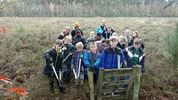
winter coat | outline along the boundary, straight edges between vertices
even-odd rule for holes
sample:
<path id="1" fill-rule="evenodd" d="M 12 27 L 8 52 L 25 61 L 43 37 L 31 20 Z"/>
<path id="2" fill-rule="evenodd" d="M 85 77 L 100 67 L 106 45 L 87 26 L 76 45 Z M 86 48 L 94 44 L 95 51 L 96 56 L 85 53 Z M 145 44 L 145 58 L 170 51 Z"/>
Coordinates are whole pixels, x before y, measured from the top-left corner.
<path id="1" fill-rule="evenodd" d="M 105 39 L 109 39 L 110 35 L 111 35 L 108 31 L 107 27 L 105 26 L 100 25 L 96 30 L 97 36 L 98 36 L 102 35 Z"/>
<path id="2" fill-rule="evenodd" d="M 79 30 L 80 30 L 82 37 L 83 35 L 83 31 L 80 29 L 73 29 L 71 33 L 72 37 L 72 38 L 76 36 L 76 31 Z"/>
<path id="3" fill-rule="evenodd" d="M 62 47 L 62 54 L 63 60 L 66 59 L 63 63 L 63 65 L 67 67 L 66 70 L 70 70 L 71 68 L 71 66 L 72 54 L 75 50 L 75 47 L 71 44 L 63 44 Z M 67 55 L 68 57 L 66 60 Z M 71 53 L 71 54 L 70 55 L 70 53 Z"/>
<path id="4" fill-rule="evenodd" d="M 76 35 L 73 39 L 72 42 L 73 45 L 75 46 L 78 42 L 82 42 L 84 46 L 85 49 L 87 44 L 86 43 L 85 37 L 84 39 L 82 36 L 80 36 Z"/>
<path id="5" fill-rule="evenodd" d="M 65 33 L 60 33 L 60 36 L 59 34 L 58 39 L 62 39 L 61 40 L 65 38 L 67 36 L 63 34 Z"/>
<path id="6" fill-rule="evenodd" d="M 145 56 L 144 58 L 144 52 L 142 48 L 135 49 L 134 46 L 132 46 L 127 49 L 129 50 L 124 50 L 124 51 L 127 55 L 126 54 L 127 58 L 127 67 L 132 67 L 136 65 L 141 65 L 142 68 L 141 69 L 142 72 L 144 72 L 144 60 Z M 130 53 L 132 54 L 129 54 Z"/>
<path id="7" fill-rule="evenodd" d="M 109 69 L 113 69 L 118 68 L 118 54 L 120 57 L 120 64 L 125 62 L 125 58 L 123 53 L 121 49 L 117 47 L 117 48 L 114 49 L 114 51 L 110 48 L 112 47 L 107 47 L 107 49 L 106 47 L 102 53 L 101 58 L 101 68 Z"/>
<path id="8" fill-rule="evenodd" d="M 91 66 L 97 69 L 100 68 L 101 59 L 101 55 L 98 51 L 96 54 L 92 54 L 89 50 L 88 52 L 85 52 L 84 55 L 84 63 L 87 68 L 91 67 Z"/>
<path id="9" fill-rule="evenodd" d="M 123 51 L 125 48 L 125 44 L 122 44 L 118 43 L 117 46 L 118 47 L 122 49 Z"/>
<path id="10" fill-rule="evenodd" d="M 85 73 L 86 74 L 87 69 L 85 65 L 84 64 L 83 57 L 84 59 L 84 53 L 88 51 L 84 50 L 81 52 L 75 51 L 73 54 L 72 58 L 71 65 L 75 70 L 77 73 L 79 70 L 79 61 L 81 58 L 81 66 L 80 71 L 81 73 Z"/>
<path id="11" fill-rule="evenodd" d="M 96 54 L 92 54 L 89 50 L 88 52 L 84 53 L 84 65 L 88 68 L 93 68 L 95 70 L 96 80 L 98 79 L 100 64 L 101 66 L 101 55 L 98 51 Z"/>
<path id="12" fill-rule="evenodd" d="M 51 65 L 49 64 L 53 64 L 54 68 L 55 67 L 57 73 L 59 71 L 62 66 L 62 60 L 61 51 L 60 53 L 56 53 L 58 52 L 53 48 L 50 49 L 43 53 L 43 57 L 45 58 L 46 62 L 46 64 L 43 70 L 43 74 L 47 75 L 48 76 L 52 76 L 53 70 Z"/>

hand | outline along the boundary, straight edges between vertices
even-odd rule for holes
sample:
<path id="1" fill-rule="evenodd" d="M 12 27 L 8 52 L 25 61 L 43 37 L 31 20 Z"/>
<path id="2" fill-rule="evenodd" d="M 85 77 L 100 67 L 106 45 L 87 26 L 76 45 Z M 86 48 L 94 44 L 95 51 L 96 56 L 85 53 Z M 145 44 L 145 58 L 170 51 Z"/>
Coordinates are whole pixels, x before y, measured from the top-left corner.
<path id="1" fill-rule="evenodd" d="M 71 65 L 71 69 L 74 69 L 74 65 Z"/>
<path id="2" fill-rule="evenodd" d="M 53 60 L 50 56 L 49 63 L 52 64 L 53 62 Z"/>
<path id="3" fill-rule="evenodd" d="M 97 67 L 93 64 L 90 66 L 93 68 Z"/>
<path id="4" fill-rule="evenodd" d="M 94 72 L 95 70 L 95 68 L 91 67 L 90 66 L 89 71 L 90 71 Z"/>
<path id="5" fill-rule="evenodd" d="M 68 48 L 64 47 L 63 46 L 62 51 L 67 50 L 67 49 Z"/>

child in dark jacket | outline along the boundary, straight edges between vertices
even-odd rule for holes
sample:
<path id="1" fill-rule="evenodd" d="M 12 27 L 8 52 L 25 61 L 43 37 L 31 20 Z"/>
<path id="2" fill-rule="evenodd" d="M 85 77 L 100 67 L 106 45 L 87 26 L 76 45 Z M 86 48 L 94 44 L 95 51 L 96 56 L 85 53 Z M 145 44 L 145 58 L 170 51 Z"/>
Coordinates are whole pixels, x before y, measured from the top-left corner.
<path id="1" fill-rule="evenodd" d="M 55 46 L 54 47 L 50 49 L 45 52 L 44 51 L 43 57 L 44 57 L 46 61 L 46 65 L 43 71 L 43 74 L 47 75 L 49 79 L 50 85 L 50 89 L 53 93 L 54 89 L 54 79 L 56 78 L 57 81 L 57 78 L 55 77 L 54 72 L 52 68 L 52 63 L 55 68 L 56 72 L 59 72 L 60 69 L 61 71 L 62 63 L 61 48 L 62 42 L 63 44 L 62 40 L 57 39 L 55 42 Z M 63 90 L 61 86 L 60 86 L 58 82 L 57 83 L 57 84 L 59 87 L 60 92 L 63 92 Z"/>
<path id="2" fill-rule="evenodd" d="M 123 51 L 126 47 L 125 40 L 124 36 L 121 35 L 117 38 L 119 38 L 118 41 L 117 47 L 121 48 Z"/>
<path id="3" fill-rule="evenodd" d="M 71 35 L 73 39 L 76 35 L 76 32 L 79 31 L 80 31 L 80 32 L 83 37 L 83 31 L 81 30 L 79 22 L 75 21 L 77 22 L 74 22 L 73 26 L 74 25 L 73 31 L 72 29 L 71 34 Z"/>
<path id="4" fill-rule="evenodd" d="M 84 53 L 87 51 L 83 50 L 83 46 L 84 47 L 82 43 L 83 42 L 78 42 L 75 47 L 76 47 L 77 51 L 74 52 L 72 58 L 71 64 L 74 75 L 76 80 L 80 80 L 76 82 L 77 85 L 80 86 L 78 85 L 83 86 L 84 84 L 84 80 L 85 76 L 84 78 L 87 69 L 84 65 L 83 60 Z"/>
<path id="5" fill-rule="evenodd" d="M 118 40 L 116 36 L 111 36 L 109 40 L 110 46 L 104 49 L 104 51 L 102 53 L 101 63 L 101 67 L 107 69 L 113 69 L 120 68 L 122 63 L 123 65 L 125 62 L 125 58 L 123 53 L 121 49 L 117 47 Z"/>
<path id="6" fill-rule="evenodd" d="M 70 80 L 71 77 L 71 73 L 70 75 L 71 71 L 71 65 L 72 55 L 75 50 L 75 48 L 72 44 L 71 41 L 72 43 L 72 37 L 70 36 L 66 36 L 65 39 L 63 46 L 62 44 L 62 48 L 63 62 L 63 66 L 65 70 L 63 77 L 65 83 L 66 82 L 68 84 L 69 84 L 71 79 Z"/>
<path id="7" fill-rule="evenodd" d="M 135 40 L 134 38 L 134 42 L 133 46 L 132 46 L 128 48 L 126 48 L 126 51 L 128 55 L 129 59 L 127 62 L 128 66 L 127 64 L 128 67 L 132 67 L 136 65 L 141 65 L 141 71 L 143 74 L 144 70 L 144 57 L 145 55 L 143 49 L 139 46 L 141 46 L 142 40 L 138 38 L 136 38 Z"/>
<path id="8" fill-rule="evenodd" d="M 83 46 L 84 44 L 84 49 L 86 49 L 86 44 L 87 46 L 85 38 L 82 36 L 80 31 L 78 30 L 76 30 L 76 34 L 73 38 L 72 40 L 72 44 L 75 45 L 79 42 L 82 42 Z"/>
<path id="9" fill-rule="evenodd" d="M 88 69 L 94 72 L 94 84 L 96 84 L 98 78 L 100 65 L 101 61 L 101 54 L 97 51 L 97 47 L 95 43 L 93 42 L 92 41 L 89 45 L 90 51 L 89 51 L 86 53 L 84 53 L 84 63 L 87 68 L 90 68 Z"/>

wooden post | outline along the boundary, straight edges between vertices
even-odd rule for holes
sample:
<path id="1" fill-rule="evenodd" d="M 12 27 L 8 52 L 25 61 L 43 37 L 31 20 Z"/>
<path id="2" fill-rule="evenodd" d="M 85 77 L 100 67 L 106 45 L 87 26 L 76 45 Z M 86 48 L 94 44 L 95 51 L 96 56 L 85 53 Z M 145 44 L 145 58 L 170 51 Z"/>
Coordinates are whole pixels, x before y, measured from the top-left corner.
<path id="1" fill-rule="evenodd" d="M 90 100 L 95 100 L 94 97 L 95 99 L 94 91 L 94 87 L 93 76 L 93 72 L 89 70 L 88 71 L 88 78 L 90 91 Z"/>
<path id="2" fill-rule="evenodd" d="M 97 100 L 102 100 L 101 95 L 103 82 L 103 79 L 104 75 L 103 77 L 104 73 L 104 69 L 102 67 L 99 71 L 99 79 L 98 83 L 97 87 L 98 85 L 97 90 Z"/>
<path id="3" fill-rule="evenodd" d="M 138 99 L 139 92 L 140 82 L 141 70 L 141 66 L 137 65 L 138 66 L 133 67 L 133 73 L 135 76 L 134 82 L 133 93 L 133 99 L 131 100 L 138 100 L 139 98 Z"/>

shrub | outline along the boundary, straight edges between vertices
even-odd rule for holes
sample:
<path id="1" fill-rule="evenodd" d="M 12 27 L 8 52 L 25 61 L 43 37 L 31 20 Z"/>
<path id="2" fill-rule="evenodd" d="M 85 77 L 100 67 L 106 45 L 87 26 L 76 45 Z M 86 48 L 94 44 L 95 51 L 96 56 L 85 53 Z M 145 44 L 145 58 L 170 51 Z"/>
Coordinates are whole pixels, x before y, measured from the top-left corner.
<path id="1" fill-rule="evenodd" d="M 25 28 L 21 25 L 18 25 L 16 28 L 16 32 L 19 33 L 24 33 L 25 32 Z"/>
<path id="2" fill-rule="evenodd" d="M 167 43 L 168 48 L 167 48 L 169 53 L 172 55 L 170 56 L 174 59 L 172 59 L 175 66 L 178 67 L 177 65 L 178 63 L 178 22 L 176 25 L 176 29 L 175 34 L 168 36 Z"/>

